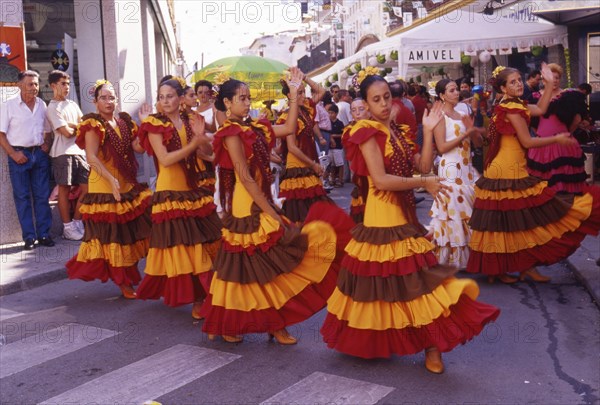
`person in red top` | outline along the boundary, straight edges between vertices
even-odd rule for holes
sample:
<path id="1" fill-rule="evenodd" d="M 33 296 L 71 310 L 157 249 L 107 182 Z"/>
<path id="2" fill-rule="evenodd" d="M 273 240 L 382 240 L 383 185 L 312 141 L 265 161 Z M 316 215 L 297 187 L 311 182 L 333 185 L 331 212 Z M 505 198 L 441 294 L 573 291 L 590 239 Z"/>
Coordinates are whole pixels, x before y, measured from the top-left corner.
<path id="1" fill-rule="evenodd" d="M 422 120 L 424 111 L 427 107 L 427 102 L 425 98 L 421 96 L 418 92 L 419 88 L 414 86 L 410 86 L 408 92 L 409 99 L 411 100 L 415 108 L 415 115 L 417 126 L 417 130 L 416 134 L 417 144 L 422 145 Z"/>
<path id="2" fill-rule="evenodd" d="M 415 141 L 417 132 L 417 122 L 414 114 L 410 110 L 402 101 L 403 93 L 404 91 L 401 85 L 394 83 L 389 87 L 391 88 L 392 102 L 392 115 L 394 122 L 398 125 L 405 125 L 409 127 L 409 131 L 408 135 L 411 140 Z"/>

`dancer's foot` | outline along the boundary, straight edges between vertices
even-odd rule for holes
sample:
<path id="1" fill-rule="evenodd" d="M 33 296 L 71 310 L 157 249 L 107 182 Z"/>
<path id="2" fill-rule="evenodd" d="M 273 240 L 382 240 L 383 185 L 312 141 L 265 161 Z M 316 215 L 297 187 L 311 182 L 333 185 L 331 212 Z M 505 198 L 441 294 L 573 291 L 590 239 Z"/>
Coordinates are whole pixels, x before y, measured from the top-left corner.
<path id="1" fill-rule="evenodd" d="M 495 276 L 488 276 L 488 284 L 492 284 L 497 280 L 505 284 L 511 284 L 516 283 L 519 279 L 515 277 L 505 274 L 501 274 L 503 275 Z"/>
<path id="2" fill-rule="evenodd" d="M 522 281 L 526 281 L 528 278 L 535 282 L 546 283 L 550 281 L 551 279 L 550 277 L 544 276 L 538 272 L 538 270 L 534 267 L 520 274 L 519 279 Z"/>
<path id="3" fill-rule="evenodd" d="M 200 310 L 202 305 L 202 302 L 194 302 L 191 314 L 194 319 L 199 320 L 203 319 L 204 318 L 201 314 Z"/>
<path id="4" fill-rule="evenodd" d="M 436 374 L 440 374 L 444 372 L 444 366 L 441 355 L 440 351 L 436 347 L 432 347 L 425 350 L 425 366 L 427 370 L 431 372 Z"/>
<path id="5" fill-rule="evenodd" d="M 269 333 L 269 340 L 273 339 L 274 338 L 279 343 L 283 345 L 292 345 L 297 343 L 297 339 L 290 335 L 288 331 L 285 328 L 272 332 Z"/>
<path id="6" fill-rule="evenodd" d="M 118 287 L 120 288 L 124 298 L 129 299 L 134 299 L 136 298 L 136 294 L 132 286 L 123 284 Z"/>

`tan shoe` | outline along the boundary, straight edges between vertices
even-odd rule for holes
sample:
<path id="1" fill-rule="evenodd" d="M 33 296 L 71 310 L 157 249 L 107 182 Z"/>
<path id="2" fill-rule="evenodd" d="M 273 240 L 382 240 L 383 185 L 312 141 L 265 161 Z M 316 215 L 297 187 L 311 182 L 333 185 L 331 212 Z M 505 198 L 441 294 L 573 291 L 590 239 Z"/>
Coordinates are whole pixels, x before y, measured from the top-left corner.
<path id="1" fill-rule="evenodd" d="M 550 277 L 544 276 L 538 272 L 536 268 L 532 268 L 520 274 L 519 279 L 522 281 L 526 281 L 527 277 L 533 281 L 542 283 L 546 283 L 550 281 L 551 279 Z"/>
<path id="2" fill-rule="evenodd" d="M 279 344 L 286 345 L 292 345 L 297 343 L 297 339 L 290 335 L 288 331 L 285 328 L 269 333 L 269 340 L 275 339 Z"/>
<path id="3" fill-rule="evenodd" d="M 444 365 L 442 361 L 441 354 L 436 347 L 432 347 L 425 350 L 425 366 L 427 370 L 435 374 L 440 374 L 444 372 Z"/>

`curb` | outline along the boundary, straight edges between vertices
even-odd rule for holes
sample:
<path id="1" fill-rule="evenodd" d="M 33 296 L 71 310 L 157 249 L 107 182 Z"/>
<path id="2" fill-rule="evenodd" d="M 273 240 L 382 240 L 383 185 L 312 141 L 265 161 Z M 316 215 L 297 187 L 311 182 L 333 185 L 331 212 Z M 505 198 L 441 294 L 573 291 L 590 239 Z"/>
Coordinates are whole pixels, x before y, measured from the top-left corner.
<path id="1" fill-rule="evenodd" d="M 66 269 L 63 267 L 30 277 L 20 279 L 0 286 L 0 296 L 3 296 L 19 292 L 36 288 L 47 284 L 65 279 L 67 279 L 67 274 Z"/>
<path id="2" fill-rule="evenodd" d="M 580 270 L 568 259 L 564 261 L 569 269 L 574 274 L 576 279 L 582 284 L 592 299 L 592 301 L 600 310 L 600 291 L 598 288 L 594 288 L 591 283 L 589 278 L 584 276 Z"/>

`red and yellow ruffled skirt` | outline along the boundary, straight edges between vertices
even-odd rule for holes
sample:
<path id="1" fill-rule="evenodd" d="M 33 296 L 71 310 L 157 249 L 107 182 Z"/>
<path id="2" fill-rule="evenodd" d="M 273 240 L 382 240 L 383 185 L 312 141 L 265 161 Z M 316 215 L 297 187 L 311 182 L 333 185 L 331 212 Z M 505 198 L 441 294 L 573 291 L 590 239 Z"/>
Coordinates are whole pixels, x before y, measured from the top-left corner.
<path id="1" fill-rule="evenodd" d="M 318 201 L 331 201 L 323 187 L 321 180 L 317 177 L 312 169 L 303 167 L 299 168 L 288 168 L 283 172 L 280 184 L 279 198 L 285 198 L 283 205 L 283 210 L 287 218 L 294 222 L 304 222 L 312 205 Z"/>
<path id="2" fill-rule="evenodd" d="M 452 278 L 455 268 L 439 265 L 432 250 L 433 245 L 421 236 L 422 230 L 409 224 L 387 228 L 366 227 L 360 223 L 352 231 L 353 238 L 347 246 L 336 288 L 327 304 L 328 314 L 320 332 L 329 347 L 344 353 L 363 358 L 386 358 L 394 354 L 404 355 L 416 353 L 435 346 L 443 353 L 469 340 L 479 333 L 485 325 L 498 317 L 500 311 L 496 307 L 475 301 L 480 290 L 473 280 Z"/>
<path id="3" fill-rule="evenodd" d="M 121 201 L 117 202 L 112 194 L 98 193 L 89 193 L 83 198 L 80 210 L 85 229 L 84 237 L 77 255 L 67 262 L 66 266 L 69 279 L 80 279 L 84 281 L 100 280 L 105 283 L 109 278 L 118 286 L 124 285 L 129 286 L 138 284 L 141 279 L 137 266 L 138 261 L 147 255 L 149 244 L 149 238 L 151 229 L 150 210 L 151 193 L 148 188 L 138 185 L 128 192 L 121 194 Z"/>
<path id="4" fill-rule="evenodd" d="M 336 206 L 328 203 L 317 203 L 307 218 L 307 224 L 301 229 L 294 226 L 285 229 L 276 220 L 253 205 L 250 217 L 236 218 L 228 215 L 224 218 L 223 242 L 214 264 L 215 274 L 211 284 L 209 297 L 205 301 L 202 312 L 205 316 L 203 331 L 210 334 L 225 335 L 271 332 L 305 320 L 323 308 L 335 286 L 341 250 L 349 238 L 349 232 L 353 224 L 347 215 Z"/>
<path id="5" fill-rule="evenodd" d="M 576 250 L 585 236 L 589 234 L 597 234 L 600 227 L 600 187 L 586 187 L 585 194 L 578 196 L 566 194 L 557 194 L 547 187 L 547 183 L 534 177 L 527 177 L 519 179 L 490 179 L 482 177 L 476 184 L 476 197 L 472 216 L 469 224 L 473 230 L 470 243 L 471 251 L 467 267 L 467 272 L 487 274 L 491 276 L 514 272 L 523 272 L 537 265 L 550 265 L 566 258 Z"/>
<path id="6" fill-rule="evenodd" d="M 351 193 L 351 199 L 349 211 L 351 217 L 355 223 L 362 223 L 364 220 L 364 216 L 366 204 L 365 198 L 360 194 L 359 187 L 355 186 Z"/>
<path id="7" fill-rule="evenodd" d="M 163 296 L 165 305 L 173 307 L 202 301 L 207 294 L 212 277 L 211 267 L 220 243 L 221 235 L 221 222 L 217 215 L 213 198 L 205 188 L 191 191 L 157 191 L 153 197 L 152 216 L 152 231 L 144 278 L 136 293 L 139 299 L 158 299 Z"/>

